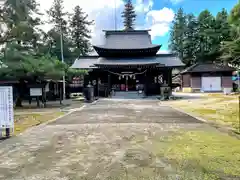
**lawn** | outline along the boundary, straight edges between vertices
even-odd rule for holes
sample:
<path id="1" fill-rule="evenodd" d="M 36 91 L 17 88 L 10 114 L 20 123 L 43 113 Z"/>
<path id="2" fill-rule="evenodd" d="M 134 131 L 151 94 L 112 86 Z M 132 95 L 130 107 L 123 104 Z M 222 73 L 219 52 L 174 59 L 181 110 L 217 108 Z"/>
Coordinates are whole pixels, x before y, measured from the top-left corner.
<path id="1" fill-rule="evenodd" d="M 130 141 L 131 145 L 124 151 L 118 162 L 114 162 L 109 168 L 110 174 L 109 179 L 140 180 L 156 180 L 160 179 L 165 180 L 221 180 L 240 179 L 240 141 L 237 139 L 228 135 L 217 131 L 218 130 L 209 129 L 205 130 L 199 129 L 198 130 L 182 131 L 173 132 L 170 136 L 158 136 L 157 134 L 154 136 L 145 136 L 137 135 L 126 140 Z"/>
<path id="2" fill-rule="evenodd" d="M 171 136 L 159 137 L 156 136 L 148 139 L 148 143 L 139 137 L 135 138 L 133 142 L 138 142 L 137 148 L 126 151 L 124 157 L 124 161 L 130 164 L 138 164 L 134 167 L 129 169 L 127 173 L 128 175 L 128 179 L 141 179 L 145 180 L 158 179 L 164 179 L 168 180 L 172 179 L 191 180 L 215 180 L 240 179 L 240 141 L 235 138 L 211 129 L 205 131 L 201 130 L 182 132 L 181 131 L 173 134 Z"/>
<path id="3" fill-rule="evenodd" d="M 238 100 L 238 96 L 234 95 L 211 94 L 210 94 L 205 96 L 200 99 L 185 99 L 168 102 L 166 103 L 171 105 L 171 106 L 179 108 L 186 112 L 189 112 L 199 117 L 216 122 L 223 125 L 229 126 L 235 129 L 235 130 L 239 128 L 238 112 L 239 110 Z"/>
<path id="4" fill-rule="evenodd" d="M 166 139 L 164 148 L 165 147 L 159 155 L 159 156 L 163 155 L 166 159 L 170 161 L 180 175 L 182 179 L 196 179 L 197 176 L 199 180 L 202 179 L 207 179 L 211 180 L 220 179 L 229 179 L 240 178 L 240 142 L 239 140 L 222 133 L 215 131 L 195 131 L 183 132 L 179 134 Z M 155 150 L 161 149 L 160 145 L 159 147 L 155 147 Z"/>
<path id="5" fill-rule="evenodd" d="M 63 112 L 49 112 L 47 113 L 30 113 L 15 115 L 14 118 L 15 123 L 14 126 L 14 134 L 16 135 L 24 131 L 30 127 L 36 126 L 48 121 L 56 118 L 64 114 Z"/>

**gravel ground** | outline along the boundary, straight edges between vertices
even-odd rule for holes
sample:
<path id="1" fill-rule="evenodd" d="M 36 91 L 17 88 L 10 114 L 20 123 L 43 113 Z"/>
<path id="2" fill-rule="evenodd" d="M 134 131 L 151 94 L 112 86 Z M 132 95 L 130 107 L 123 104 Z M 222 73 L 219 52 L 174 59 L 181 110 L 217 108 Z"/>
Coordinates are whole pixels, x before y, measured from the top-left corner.
<path id="1" fill-rule="evenodd" d="M 158 101 L 152 100 L 124 100 L 120 101 L 114 100 L 101 100 L 94 104 L 90 104 L 85 107 L 81 111 L 77 111 L 56 121 L 43 126 L 39 126 L 29 130 L 21 135 L 2 142 L 0 144 L 0 179 L 5 180 L 75 180 L 83 179 L 87 180 L 100 179 L 98 180 L 113 179 L 132 179 L 137 178 L 141 175 L 142 178 L 147 177 L 150 179 L 154 176 L 161 178 L 171 178 L 176 179 L 176 173 L 172 165 L 160 157 L 150 151 L 150 146 L 154 145 L 155 141 L 169 136 L 180 129 L 185 130 L 211 128 L 195 119 L 182 113 L 176 111 L 166 106 L 159 106 Z"/>

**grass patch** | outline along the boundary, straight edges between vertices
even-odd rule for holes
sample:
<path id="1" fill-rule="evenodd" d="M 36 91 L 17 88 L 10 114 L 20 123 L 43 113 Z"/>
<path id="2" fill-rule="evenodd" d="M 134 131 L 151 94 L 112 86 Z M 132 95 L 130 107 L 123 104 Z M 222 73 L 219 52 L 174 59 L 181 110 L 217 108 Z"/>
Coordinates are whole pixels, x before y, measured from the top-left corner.
<path id="1" fill-rule="evenodd" d="M 209 97 L 214 97 L 227 98 L 234 98 L 238 96 L 238 94 L 232 94 L 226 95 L 222 93 L 209 93 L 205 95 Z"/>
<path id="2" fill-rule="evenodd" d="M 193 107 L 183 107 L 183 110 L 185 110 L 193 113 L 196 114 L 196 115 L 206 119 L 215 121 L 224 125 L 228 125 L 236 129 L 238 128 L 239 121 L 238 120 L 238 109 L 234 103 L 230 105 L 224 104 L 220 105 L 216 105 L 212 107 L 199 108 Z"/>
<path id="3" fill-rule="evenodd" d="M 48 113 L 36 114 L 37 113 L 31 114 L 27 114 L 15 115 L 14 118 L 15 123 L 14 128 L 14 134 L 16 135 L 24 131 L 30 127 L 36 126 L 43 123 L 56 118 L 64 114 L 63 112 L 50 112 L 52 113 Z"/>
<path id="4" fill-rule="evenodd" d="M 239 140 L 229 136 L 216 131 L 217 132 L 190 131 L 192 132 L 186 132 L 176 136 L 171 136 L 171 138 L 168 138 L 166 142 L 169 145 L 165 146 L 161 146 L 160 142 L 158 149 L 165 148 L 160 152 L 164 151 L 162 155 L 168 159 L 175 166 L 177 170 L 181 175 L 181 177 L 185 177 L 185 179 L 200 177 L 200 179 L 209 179 L 213 180 L 215 179 L 240 178 L 240 142 Z"/>
<path id="5" fill-rule="evenodd" d="M 230 96 L 218 95 L 215 94 L 212 96 L 205 97 L 197 100 L 184 100 L 176 102 L 171 103 L 171 105 L 180 108 L 186 112 L 190 112 L 197 116 L 201 117 L 208 120 L 214 121 L 220 124 L 230 126 L 235 129 L 237 129 L 239 125 L 238 114 L 238 96 L 234 96 L 234 95 Z"/>

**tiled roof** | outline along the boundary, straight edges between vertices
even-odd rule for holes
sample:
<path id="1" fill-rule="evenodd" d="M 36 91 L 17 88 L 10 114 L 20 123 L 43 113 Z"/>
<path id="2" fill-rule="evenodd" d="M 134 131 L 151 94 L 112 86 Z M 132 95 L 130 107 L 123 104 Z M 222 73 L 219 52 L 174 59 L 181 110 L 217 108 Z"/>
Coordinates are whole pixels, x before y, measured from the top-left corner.
<path id="1" fill-rule="evenodd" d="M 181 74 L 197 72 L 219 72 L 234 71 L 235 69 L 229 66 L 225 65 L 218 64 L 214 63 L 198 63 L 196 64 L 195 64 L 187 68 L 181 72 Z"/>
<path id="2" fill-rule="evenodd" d="M 88 56 L 84 57 L 81 57 L 75 60 L 71 67 L 71 68 L 84 69 L 88 69 L 97 68 L 93 65 L 97 62 L 98 58 L 98 56 Z"/>
<path id="3" fill-rule="evenodd" d="M 85 69 L 96 68 L 96 66 L 100 66 L 104 65 L 106 66 L 110 66 L 117 65 L 115 66 L 135 65 L 157 65 L 169 67 L 177 67 L 184 66 L 184 65 L 180 60 L 180 59 L 175 56 L 171 54 L 159 54 L 153 57 L 131 58 L 104 58 L 96 56 L 80 57 L 82 58 L 77 59 L 71 67 L 74 68 Z"/>
<path id="4" fill-rule="evenodd" d="M 106 36 L 105 44 L 101 46 L 93 46 L 96 47 L 107 49 L 145 49 L 149 48 L 158 47 L 160 48 L 160 45 L 153 45 L 151 41 L 151 37 L 147 30 L 135 30 L 131 31 L 106 31 L 105 38 Z"/>

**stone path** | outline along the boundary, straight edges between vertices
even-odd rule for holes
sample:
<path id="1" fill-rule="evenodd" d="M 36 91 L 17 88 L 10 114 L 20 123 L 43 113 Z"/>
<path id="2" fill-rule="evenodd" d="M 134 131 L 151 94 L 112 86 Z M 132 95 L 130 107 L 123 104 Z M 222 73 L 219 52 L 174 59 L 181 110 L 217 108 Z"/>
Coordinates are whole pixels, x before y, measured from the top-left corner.
<path id="1" fill-rule="evenodd" d="M 172 174 L 174 176 L 174 172 L 170 164 L 168 164 L 162 159 L 157 158 L 152 154 L 148 150 L 149 145 L 153 143 L 154 138 L 159 138 L 170 135 L 171 133 L 181 128 L 185 130 L 194 128 L 201 128 L 205 125 L 191 117 L 165 106 L 159 106 L 158 101 L 152 100 L 101 100 L 94 104 L 90 104 L 85 107 L 81 111 L 77 111 L 45 126 L 40 126 L 27 131 L 20 136 L 8 140 L 0 143 L 0 179 L 5 180 L 76 180 L 82 179 L 89 180 L 97 179 L 101 180 L 110 179 L 126 179 L 128 173 L 132 178 L 138 175 L 142 168 L 146 168 L 143 170 L 149 172 L 153 166 L 161 166 L 161 177 Z"/>

